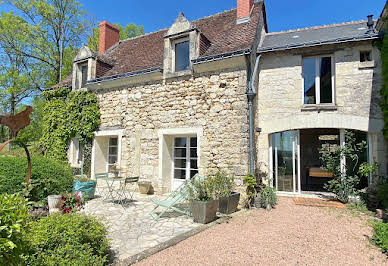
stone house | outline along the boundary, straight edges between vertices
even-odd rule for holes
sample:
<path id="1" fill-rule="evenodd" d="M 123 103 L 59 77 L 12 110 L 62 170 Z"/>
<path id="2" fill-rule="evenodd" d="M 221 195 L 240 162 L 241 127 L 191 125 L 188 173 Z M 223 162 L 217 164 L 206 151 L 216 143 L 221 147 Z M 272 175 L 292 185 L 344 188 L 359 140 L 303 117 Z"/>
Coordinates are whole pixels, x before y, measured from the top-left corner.
<path id="1" fill-rule="evenodd" d="M 237 8 L 190 22 L 181 13 L 170 28 L 119 42 L 119 29 L 106 21 L 100 24 L 100 44 L 98 52 L 82 47 L 75 59 L 72 74 L 57 86 L 71 86 L 73 90 L 85 89 L 98 96 L 101 113 L 101 126 L 95 134 L 92 156 L 92 174 L 108 172 L 114 164 L 119 165 L 121 176 L 139 176 L 141 180 L 150 180 L 157 192 L 170 191 L 197 173 L 204 175 L 221 168 L 236 176 L 236 185 L 242 185 L 242 177 L 249 173 L 259 172 L 281 191 L 295 193 L 322 189 L 314 174 L 326 179 L 328 173 L 321 171 L 318 150 L 321 145 L 327 143 L 344 144 L 344 130 L 355 130 L 356 137 L 369 143 L 364 160 L 381 162 L 385 173 L 385 143 L 381 132 L 383 121 L 379 103 L 379 91 L 381 84 L 381 63 L 379 50 L 372 44 L 381 37 L 376 31 L 373 20 L 356 22 L 276 33 L 268 33 L 264 1 L 237 0 Z M 77 167 L 83 159 L 78 141 L 74 138 L 69 149 L 69 162 Z"/>

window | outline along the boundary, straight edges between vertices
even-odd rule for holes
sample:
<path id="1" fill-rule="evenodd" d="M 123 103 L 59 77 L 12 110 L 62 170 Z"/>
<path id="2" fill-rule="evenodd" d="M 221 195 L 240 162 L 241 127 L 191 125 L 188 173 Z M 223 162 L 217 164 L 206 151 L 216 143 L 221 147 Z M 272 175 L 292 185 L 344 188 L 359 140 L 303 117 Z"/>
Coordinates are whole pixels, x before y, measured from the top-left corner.
<path id="1" fill-rule="evenodd" d="M 190 66 L 190 60 L 189 41 L 187 40 L 179 42 L 175 42 L 175 71 L 181 71 L 188 70 Z"/>
<path id="2" fill-rule="evenodd" d="M 198 167 L 197 144 L 197 137 L 176 137 L 174 140 L 174 179 L 178 179 L 183 180 L 191 178 L 198 173 Z"/>
<path id="3" fill-rule="evenodd" d="M 71 164 L 74 166 L 79 166 L 82 164 L 83 158 L 83 154 L 84 148 L 82 142 L 81 144 L 78 138 L 73 138 L 71 142 L 71 152 L 72 150 L 71 159 Z"/>
<path id="4" fill-rule="evenodd" d="M 111 169 L 114 164 L 117 163 L 118 159 L 118 138 L 109 138 L 108 153 L 108 158 L 107 171 L 111 173 Z"/>
<path id="5" fill-rule="evenodd" d="M 365 62 L 372 61 L 372 56 L 371 51 L 360 51 L 360 62 Z"/>
<path id="6" fill-rule="evenodd" d="M 327 104 L 334 103 L 334 81 L 333 62 L 333 58 L 330 56 L 323 56 L 319 57 L 303 58 L 303 73 L 304 87 L 303 104 Z"/>
<path id="7" fill-rule="evenodd" d="M 86 65 L 82 65 L 81 68 L 81 87 L 85 87 L 83 86 L 87 83 L 88 73 L 88 66 Z"/>

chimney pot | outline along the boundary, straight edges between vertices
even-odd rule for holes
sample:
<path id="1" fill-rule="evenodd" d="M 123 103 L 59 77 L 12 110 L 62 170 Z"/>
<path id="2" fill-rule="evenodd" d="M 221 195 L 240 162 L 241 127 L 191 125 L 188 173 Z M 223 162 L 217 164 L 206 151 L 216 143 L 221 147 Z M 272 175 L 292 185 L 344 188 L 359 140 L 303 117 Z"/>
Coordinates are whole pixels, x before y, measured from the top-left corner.
<path id="1" fill-rule="evenodd" d="M 99 39 L 99 53 L 103 54 L 110 48 L 119 41 L 120 37 L 119 35 L 120 31 L 120 29 L 114 25 L 106 21 L 99 23 L 100 32 Z"/>
<path id="2" fill-rule="evenodd" d="M 254 4 L 254 0 L 237 0 L 237 20 L 240 20 L 249 18 L 250 16 L 251 11 Z"/>

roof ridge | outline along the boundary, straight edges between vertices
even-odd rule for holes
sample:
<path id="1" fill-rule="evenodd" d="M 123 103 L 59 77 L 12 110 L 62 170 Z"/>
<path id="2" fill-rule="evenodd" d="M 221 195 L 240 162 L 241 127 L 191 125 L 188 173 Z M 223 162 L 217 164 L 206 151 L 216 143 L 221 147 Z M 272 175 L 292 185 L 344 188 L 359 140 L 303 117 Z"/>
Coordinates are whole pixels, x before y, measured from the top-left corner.
<path id="1" fill-rule="evenodd" d="M 354 21 L 338 23 L 325 25 L 316 26 L 301 28 L 276 32 L 272 32 L 265 34 L 268 35 L 274 35 L 286 33 L 298 32 L 308 30 L 312 30 L 328 28 L 337 27 L 347 25 L 358 24 L 367 22 L 367 20 L 360 20 L 358 21 Z"/>

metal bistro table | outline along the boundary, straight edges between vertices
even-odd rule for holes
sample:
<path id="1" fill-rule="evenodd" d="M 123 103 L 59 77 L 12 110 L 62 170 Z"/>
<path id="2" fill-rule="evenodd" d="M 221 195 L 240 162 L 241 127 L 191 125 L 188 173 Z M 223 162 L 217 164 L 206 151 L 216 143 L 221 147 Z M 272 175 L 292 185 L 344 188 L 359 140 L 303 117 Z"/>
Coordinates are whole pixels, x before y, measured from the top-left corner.
<path id="1" fill-rule="evenodd" d="M 118 177 L 116 178 L 110 177 L 106 178 L 101 178 L 101 180 L 105 180 L 107 184 L 108 191 L 106 200 L 118 201 L 119 203 L 123 203 L 126 198 L 127 200 L 127 191 L 129 194 L 131 201 L 134 193 L 134 191 L 127 190 L 126 185 L 129 184 L 134 184 L 138 182 L 139 177 Z"/>

